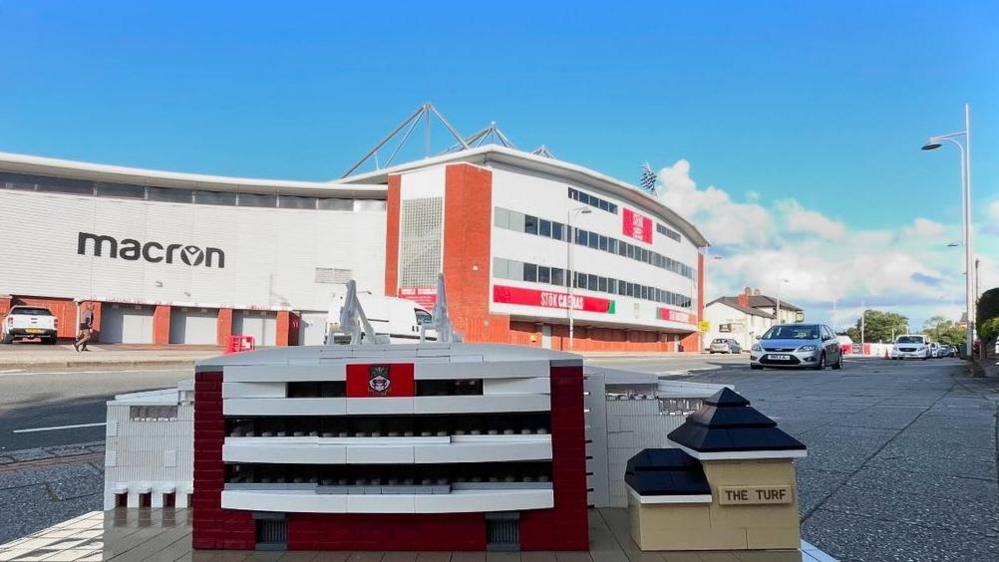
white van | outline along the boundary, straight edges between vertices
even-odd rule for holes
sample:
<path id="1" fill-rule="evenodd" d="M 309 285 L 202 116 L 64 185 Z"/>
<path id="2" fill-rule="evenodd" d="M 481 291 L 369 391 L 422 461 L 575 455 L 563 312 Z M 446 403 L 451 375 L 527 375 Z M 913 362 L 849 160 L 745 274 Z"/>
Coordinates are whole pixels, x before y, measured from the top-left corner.
<path id="1" fill-rule="evenodd" d="M 377 334 L 389 336 L 391 343 L 419 343 L 420 326 L 431 321 L 432 317 L 430 312 L 412 301 L 400 298 L 383 296 L 357 292 L 357 296 L 367 318 Z M 351 337 L 340 328 L 340 314 L 346 297 L 345 293 L 333 294 L 327 316 L 326 336 L 325 344 L 348 344 Z M 426 340 L 436 341 L 436 330 L 426 330 Z"/>

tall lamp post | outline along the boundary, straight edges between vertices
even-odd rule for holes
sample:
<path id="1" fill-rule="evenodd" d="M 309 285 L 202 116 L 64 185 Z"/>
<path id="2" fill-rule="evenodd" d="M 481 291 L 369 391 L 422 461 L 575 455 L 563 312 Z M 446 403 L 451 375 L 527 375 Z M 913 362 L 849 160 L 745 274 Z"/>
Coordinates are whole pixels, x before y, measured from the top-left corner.
<path id="1" fill-rule="evenodd" d="M 778 324 L 782 323 L 780 319 L 781 305 L 781 287 L 783 283 L 789 283 L 789 280 L 785 278 L 780 278 L 778 275 L 776 286 L 776 304 L 775 323 Z"/>
<path id="2" fill-rule="evenodd" d="M 974 275 L 972 271 L 973 263 L 973 242 L 971 212 L 970 149 L 971 136 L 970 131 L 970 105 L 964 104 L 965 129 L 957 132 L 930 137 L 926 143 L 922 146 L 922 150 L 934 150 L 941 147 L 944 142 L 948 142 L 958 147 L 961 158 L 963 233 L 963 240 L 965 252 L 966 298 L 966 316 L 968 324 L 966 332 L 966 356 L 970 358 L 973 352 L 973 345 L 975 337 L 975 305 L 976 291 Z"/>
<path id="3" fill-rule="evenodd" d="M 576 281 L 573 261 L 574 233 L 572 225 L 573 217 L 578 214 L 589 214 L 593 211 L 587 206 L 581 206 L 567 211 L 567 261 L 568 295 L 567 312 L 569 336 L 569 349 L 572 350 L 574 341 L 574 305 L 573 301 L 574 289 Z"/>

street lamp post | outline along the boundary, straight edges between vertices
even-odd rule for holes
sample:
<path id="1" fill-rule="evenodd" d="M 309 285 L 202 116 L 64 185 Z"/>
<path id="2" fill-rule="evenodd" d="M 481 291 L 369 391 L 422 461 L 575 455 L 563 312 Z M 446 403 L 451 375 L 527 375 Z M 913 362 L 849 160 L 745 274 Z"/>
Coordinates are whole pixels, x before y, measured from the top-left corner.
<path id="1" fill-rule="evenodd" d="M 782 323 L 780 319 L 781 305 L 781 287 L 782 283 L 789 283 L 789 279 L 778 277 L 776 285 L 776 306 L 775 323 L 778 324 Z"/>
<path id="2" fill-rule="evenodd" d="M 966 332 L 966 355 L 970 358 L 973 352 L 973 345 L 975 337 L 975 305 L 976 291 L 974 275 L 972 271 L 973 263 L 973 241 L 971 211 L 970 148 L 971 135 L 970 130 L 970 106 L 966 103 L 964 107 L 965 130 L 943 135 L 933 136 L 922 146 L 922 150 L 934 150 L 942 146 L 944 141 L 949 142 L 958 147 L 961 158 L 963 228 L 963 238 L 965 253 L 966 291 L 966 316 L 968 324 Z"/>
<path id="3" fill-rule="evenodd" d="M 575 274 L 573 262 L 574 233 L 572 225 L 573 217 L 578 214 L 589 214 L 593 211 L 587 206 L 581 206 L 567 211 L 567 263 L 568 295 L 567 312 L 569 336 L 569 349 L 572 350 L 574 342 L 574 304 L 573 300 L 575 283 Z"/>

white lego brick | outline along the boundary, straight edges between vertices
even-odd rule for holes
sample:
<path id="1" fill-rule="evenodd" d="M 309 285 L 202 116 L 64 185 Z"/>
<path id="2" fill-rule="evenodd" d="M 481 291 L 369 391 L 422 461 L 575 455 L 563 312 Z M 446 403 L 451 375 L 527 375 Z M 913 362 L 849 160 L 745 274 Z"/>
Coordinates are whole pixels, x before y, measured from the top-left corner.
<path id="1" fill-rule="evenodd" d="M 105 467 L 115 467 L 117 460 L 117 451 L 111 450 L 106 450 L 105 455 Z"/>
<path id="2" fill-rule="evenodd" d="M 413 445 L 403 445 L 363 446 L 346 446 L 346 463 L 351 464 L 413 464 L 415 457 Z"/>
<path id="3" fill-rule="evenodd" d="M 469 413 L 511 412 L 527 412 L 550 411 L 550 395 L 497 395 L 493 396 L 477 395 L 467 396 L 414 397 L 414 414 L 446 414 Z"/>
<path id="4" fill-rule="evenodd" d="M 230 462 L 247 462 L 289 464 L 343 464 L 347 462 L 346 447 L 341 445 L 330 445 L 322 446 L 308 442 L 299 444 L 289 443 L 265 443 L 258 440 L 254 443 L 231 443 L 227 441 L 223 446 L 223 461 Z"/>
<path id="5" fill-rule="evenodd" d="M 223 399 L 223 412 L 225 416 L 244 415 L 342 415 L 346 413 L 346 398 L 245 398 L 241 399 Z"/>
<path id="6" fill-rule="evenodd" d="M 222 398 L 285 398 L 287 393 L 286 387 L 287 383 L 283 382 L 223 382 L 222 387 Z"/>
<path id="7" fill-rule="evenodd" d="M 415 496 L 415 512 L 420 513 L 445 513 L 478 512 L 514 511 L 536 509 L 545 509 L 554 507 L 554 498 L 553 491 L 549 489 L 531 490 L 503 490 L 479 490 L 457 491 L 447 494 L 419 495 Z"/>
<path id="8" fill-rule="evenodd" d="M 351 495 L 347 496 L 347 512 L 352 513 L 416 513 L 414 495 L 391 494 L 379 495 L 366 495 Z"/>
<path id="9" fill-rule="evenodd" d="M 448 445 L 422 445 L 415 448 L 414 463 L 464 463 L 538 460 L 550 460 L 552 456 L 552 450 L 550 441 L 545 442 L 517 441 L 491 443 L 455 443 Z"/>
<path id="10" fill-rule="evenodd" d="M 167 468 L 173 468 L 177 466 L 177 450 L 163 450 L 163 466 Z"/>
<path id="11" fill-rule="evenodd" d="M 345 364 L 344 360 L 336 361 L 324 361 L 321 365 L 314 359 L 311 365 L 276 365 L 234 366 L 225 368 L 223 378 L 225 382 L 275 382 L 298 381 L 343 381 L 346 377 Z"/>
<path id="12" fill-rule="evenodd" d="M 510 394 L 550 394 L 550 378 L 546 377 L 534 377 L 530 378 L 513 378 L 491 379 L 484 379 L 482 389 L 484 395 Z"/>
<path id="13" fill-rule="evenodd" d="M 223 490 L 221 500 L 221 507 L 225 509 L 233 509 L 257 511 L 283 512 L 340 513 L 347 513 L 347 496 L 316 494 L 311 491 L 277 490 Z"/>
<path id="14" fill-rule="evenodd" d="M 111 437 L 117 436 L 118 432 L 118 422 L 114 420 L 109 419 L 106 424 L 106 436 Z"/>
<path id="15" fill-rule="evenodd" d="M 548 378 L 550 374 L 550 366 L 548 361 L 521 361 L 467 362 L 459 361 L 457 357 L 453 357 L 451 363 L 415 363 L 414 368 L 414 377 L 418 380 L 430 380 L 510 378 L 526 378 L 541 377 Z"/>
<path id="16" fill-rule="evenodd" d="M 410 414 L 414 413 L 414 398 L 410 397 L 373 397 L 369 398 L 346 398 L 346 414 L 351 415 L 397 414 Z"/>

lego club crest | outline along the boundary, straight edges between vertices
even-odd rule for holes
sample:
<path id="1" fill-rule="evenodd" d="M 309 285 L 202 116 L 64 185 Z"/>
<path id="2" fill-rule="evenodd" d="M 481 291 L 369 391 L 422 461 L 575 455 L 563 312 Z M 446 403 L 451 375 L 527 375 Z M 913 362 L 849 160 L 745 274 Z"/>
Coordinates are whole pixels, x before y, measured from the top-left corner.
<path id="1" fill-rule="evenodd" d="M 368 385 L 370 390 L 373 395 L 382 396 L 388 394 L 391 386 L 390 370 L 388 366 L 371 366 L 369 369 L 369 378 Z"/>

